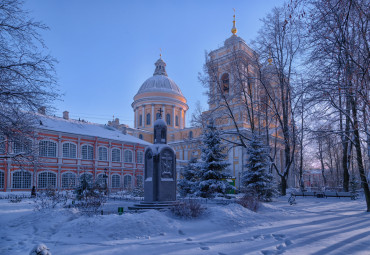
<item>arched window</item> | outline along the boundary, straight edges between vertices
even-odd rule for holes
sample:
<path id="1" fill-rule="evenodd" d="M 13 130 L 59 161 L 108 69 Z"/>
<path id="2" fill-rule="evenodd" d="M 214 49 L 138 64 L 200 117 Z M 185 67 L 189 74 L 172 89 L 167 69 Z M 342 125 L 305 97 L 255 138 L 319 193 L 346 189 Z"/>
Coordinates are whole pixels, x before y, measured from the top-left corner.
<path id="1" fill-rule="evenodd" d="M 226 94 L 230 93 L 229 92 L 229 74 L 225 73 L 226 74 L 223 74 L 221 78 L 222 86 L 222 92 Z"/>
<path id="2" fill-rule="evenodd" d="M 125 150 L 124 153 L 124 162 L 129 163 L 131 163 L 133 160 L 133 154 L 131 150 Z"/>
<path id="3" fill-rule="evenodd" d="M 23 139 L 25 140 L 15 141 L 13 144 L 13 151 L 15 154 L 22 153 L 30 153 L 32 148 L 32 141 L 29 139 Z"/>
<path id="4" fill-rule="evenodd" d="M 124 178 L 124 188 L 127 189 L 131 189 L 132 185 L 132 176 L 130 175 L 125 175 Z"/>
<path id="5" fill-rule="evenodd" d="M 75 188 L 76 184 L 76 174 L 68 172 L 69 173 L 63 173 L 62 176 L 61 182 L 62 188 L 71 189 L 71 188 Z"/>
<path id="6" fill-rule="evenodd" d="M 115 174 L 111 176 L 112 180 L 112 188 L 120 188 L 120 175 L 116 174 Z"/>
<path id="7" fill-rule="evenodd" d="M 192 139 L 193 137 L 193 131 L 190 131 L 189 134 L 189 139 Z"/>
<path id="8" fill-rule="evenodd" d="M 143 135 L 141 134 L 139 134 L 139 139 L 143 139 Z"/>
<path id="9" fill-rule="evenodd" d="M 76 148 L 77 148 L 76 144 L 67 142 L 65 144 L 64 142 L 62 147 L 63 151 L 63 157 L 66 158 L 76 158 Z"/>
<path id="10" fill-rule="evenodd" d="M 149 112 L 146 116 L 146 125 L 150 125 L 151 121 L 151 117 Z"/>
<path id="11" fill-rule="evenodd" d="M 142 126 L 143 125 L 142 120 L 142 115 L 139 115 L 139 126 Z"/>
<path id="12" fill-rule="evenodd" d="M 136 175 L 136 184 L 138 185 L 135 185 L 139 188 L 142 188 L 143 186 L 143 176 L 142 175 L 138 175 L 137 177 Z"/>
<path id="13" fill-rule="evenodd" d="M 175 125 L 178 126 L 179 126 L 179 120 L 178 116 L 176 116 L 175 121 Z"/>
<path id="14" fill-rule="evenodd" d="M 56 174 L 51 172 L 43 172 L 38 175 L 38 188 L 56 188 Z"/>
<path id="15" fill-rule="evenodd" d="M 112 150 L 112 162 L 120 162 L 121 160 L 121 150 L 119 149 L 115 148 L 113 149 Z"/>
<path id="16" fill-rule="evenodd" d="M 107 161 L 108 159 L 108 151 L 106 147 L 99 147 L 98 151 L 99 153 L 99 160 L 103 161 Z"/>
<path id="17" fill-rule="evenodd" d="M 94 150 L 93 146 L 89 145 L 82 145 L 82 159 L 87 160 L 92 160 L 94 155 Z"/>
<path id="18" fill-rule="evenodd" d="M 4 189 L 5 185 L 5 176 L 3 171 L 0 171 L 0 189 Z"/>
<path id="19" fill-rule="evenodd" d="M 166 121 L 167 125 L 171 125 L 171 118 L 170 114 L 166 114 Z"/>
<path id="20" fill-rule="evenodd" d="M 137 163 L 143 163 L 143 152 L 142 151 L 138 151 L 137 154 Z"/>
<path id="21" fill-rule="evenodd" d="M 18 172 L 14 172 L 12 178 L 12 188 L 17 189 L 30 189 L 31 187 L 31 173 L 27 171 L 16 171 Z"/>
<path id="22" fill-rule="evenodd" d="M 56 152 L 57 150 L 57 146 L 55 142 L 51 141 L 44 140 L 39 142 L 39 155 L 43 157 L 55 157 L 57 156 Z"/>

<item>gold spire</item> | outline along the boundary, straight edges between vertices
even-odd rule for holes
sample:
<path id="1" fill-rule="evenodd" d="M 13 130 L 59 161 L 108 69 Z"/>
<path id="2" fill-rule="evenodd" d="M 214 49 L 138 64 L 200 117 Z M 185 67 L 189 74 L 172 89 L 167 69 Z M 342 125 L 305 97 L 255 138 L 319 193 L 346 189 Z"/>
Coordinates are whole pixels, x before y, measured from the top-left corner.
<path id="1" fill-rule="evenodd" d="M 268 61 L 269 65 L 272 65 L 273 60 L 271 54 L 271 49 L 269 52 L 269 57 L 267 61 Z"/>
<path id="2" fill-rule="evenodd" d="M 162 52 L 161 47 L 160 49 L 160 60 L 162 56 L 162 53 L 161 55 Z"/>
<path id="3" fill-rule="evenodd" d="M 233 8 L 234 12 L 233 18 L 234 18 L 233 22 L 233 26 L 231 30 L 231 31 L 233 35 L 236 35 L 237 31 L 237 29 L 235 25 L 235 8 Z"/>

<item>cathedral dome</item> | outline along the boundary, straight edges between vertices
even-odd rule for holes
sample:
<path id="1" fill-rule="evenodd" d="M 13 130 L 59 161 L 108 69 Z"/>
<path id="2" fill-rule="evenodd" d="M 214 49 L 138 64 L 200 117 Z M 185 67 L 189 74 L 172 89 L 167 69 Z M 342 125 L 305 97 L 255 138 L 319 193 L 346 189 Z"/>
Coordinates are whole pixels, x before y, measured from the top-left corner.
<path id="1" fill-rule="evenodd" d="M 175 82 L 167 76 L 165 75 L 154 75 L 148 79 L 143 83 L 138 92 L 137 95 L 149 92 L 161 92 L 177 94 L 178 95 L 183 96 L 182 92 L 181 91 Z"/>
<path id="2" fill-rule="evenodd" d="M 150 92 L 162 92 L 167 93 L 176 94 L 180 96 L 184 96 L 183 95 L 180 89 L 174 81 L 168 77 L 166 71 L 165 66 L 166 68 L 166 63 L 160 58 L 155 64 L 156 68 L 154 73 L 152 77 L 149 78 L 143 83 L 138 92 L 137 95 Z"/>

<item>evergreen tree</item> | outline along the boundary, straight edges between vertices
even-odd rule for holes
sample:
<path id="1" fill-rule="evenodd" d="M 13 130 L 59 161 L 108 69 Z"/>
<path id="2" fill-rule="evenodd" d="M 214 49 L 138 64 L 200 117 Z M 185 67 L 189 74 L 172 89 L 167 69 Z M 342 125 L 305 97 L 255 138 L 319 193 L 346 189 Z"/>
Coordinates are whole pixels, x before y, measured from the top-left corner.
<path id="1" fill-rule="evenodd" d="M 198 178 L 196 168 L 197 160 L 196 158 L 192 158 L 181 174 L 183 178 L 178 181 L 178 188 L 179 192 L 182 197 L 186 197 L 188 194 L 192 194 L 196 191 L 196 187 Z"/>
<path id="2" fill-rule="evenodd" d="M 224 145 L 222 145 L 221 138 L 219 130 L 215 127 L 212 121 L 206 128 L 202 136 L 202 144 L 201 148 L 202 154 L 202 162 L 198 164 L 199 169 L 198 174 L 199 178 L 196 195 L 207 198 L 214 197 L 216 193 L 224 194 L 229 190 L 234 188 L 225 180 L 228 176 L 224 171 L 228 168 L 229 164 L 225 160 L 228 155 L 222 152 L 226 149 Z"/>
<path id="3" fill-rule="evenodd" d="M 354 174 L 353 173 L 350 181 L 350 188 L 351 198 L 352 200 L 356 200 L 358 197 L 357 188 L 359 183 L 356 178 Z"/>
<path id="4" fill-rule="evenodd" d="M 272 197 L 274 197 L 276 193 L 276 190 L 273 184 L 273 176 L 269 172 L 269 158 L 268 151 L 262 140 L 260 136 L 253 134 L 251 139 L 247 148 L 248 158 L 248 162 L 246 166 L 247 169 L 244 173 L 242 177 L 242 183 L 245 188 L 245 193 L 255 193 L 260 201 L 271 201 Z"/>

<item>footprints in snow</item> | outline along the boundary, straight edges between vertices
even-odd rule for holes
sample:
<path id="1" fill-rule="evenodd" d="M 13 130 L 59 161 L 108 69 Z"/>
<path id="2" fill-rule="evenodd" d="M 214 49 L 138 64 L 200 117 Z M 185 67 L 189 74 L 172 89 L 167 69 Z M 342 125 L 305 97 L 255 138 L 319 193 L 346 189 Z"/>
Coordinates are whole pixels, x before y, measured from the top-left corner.
<path id="1" fill-rule="evenodd" d="M 259 235 L 260 239 L 264 239 L 273 237 L 274 239 L 278 241 L 282 241 L 282 243 L 277 245 L 274 250 L 263 250 L 260 252 L 264 255 L 270 255 L 283 254 L 286 250 L 287 247 L 293 244 L 293 242 L 289 239 L 284 237 L 287 237 L 283 234 L 272 234 L 270 235 Z"/>

